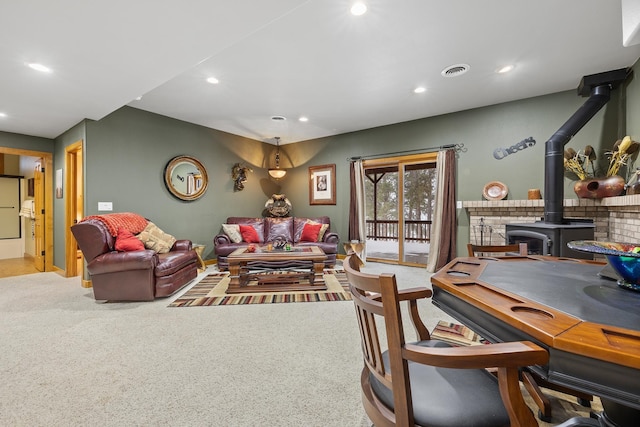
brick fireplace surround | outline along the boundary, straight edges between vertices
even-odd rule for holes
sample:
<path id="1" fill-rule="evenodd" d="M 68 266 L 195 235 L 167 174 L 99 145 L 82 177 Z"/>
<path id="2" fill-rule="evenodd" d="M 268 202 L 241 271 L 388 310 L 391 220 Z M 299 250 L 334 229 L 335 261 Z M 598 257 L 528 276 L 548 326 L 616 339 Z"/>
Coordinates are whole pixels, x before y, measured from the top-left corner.
<path id="1" fill-rule="evenodd" d="M 595 224 L 594 236 L 597 241 L 640 242 L 640 195 L 630 195 L 598 199 L 564 199 L 564 218 L 585 218 L 592 219 Z M 480 227 L 482 218 L 484 225 L 483 244 L 501 245 L 505 243 L 505 224 L 518 223 L 532 223 L 541 220 L 544 215 L 544 200 L 534 200 L 469 201 L 462 202 L 469 215 L 470 231 L 470 243 L 480 244 Z"/>

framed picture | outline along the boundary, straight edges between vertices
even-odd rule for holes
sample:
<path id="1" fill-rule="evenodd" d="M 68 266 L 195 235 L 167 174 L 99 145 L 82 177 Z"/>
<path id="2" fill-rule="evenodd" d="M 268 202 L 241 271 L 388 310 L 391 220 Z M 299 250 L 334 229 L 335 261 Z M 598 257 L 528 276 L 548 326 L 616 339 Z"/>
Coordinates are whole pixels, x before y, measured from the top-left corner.
<path id="1" fill-rule="evenodd" d="M 335 164 L 328 164 L 330 165 L 313 166 L 309 168 L 309 201 L 310 205 L 336 205 L 336 191 L 335 168 Z"/>

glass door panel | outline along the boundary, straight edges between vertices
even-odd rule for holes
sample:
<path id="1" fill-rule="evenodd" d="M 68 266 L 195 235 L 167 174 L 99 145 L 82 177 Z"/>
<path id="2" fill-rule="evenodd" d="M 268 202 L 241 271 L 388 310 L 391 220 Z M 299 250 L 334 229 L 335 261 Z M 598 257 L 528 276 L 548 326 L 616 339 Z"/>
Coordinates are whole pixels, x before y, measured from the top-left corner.
<path id="1" fill-rule="evenodd" d="M 436 172 L 435 163 L 403 164 L 403 210 L 401 255 L 403 263 L 427 265 L 431 233 L 432 217 L 435 207 Z"/>
<path id="2" fill-rule="evenodd" d="M 367 227 L 366 245 L 368 258 L 397 262 L 399 258 L 399 229 L 398 224 L 399 212 L 398 183 L 399 175 L 397 166 L 366 169 L 365 190 L 365 216 Z"/>

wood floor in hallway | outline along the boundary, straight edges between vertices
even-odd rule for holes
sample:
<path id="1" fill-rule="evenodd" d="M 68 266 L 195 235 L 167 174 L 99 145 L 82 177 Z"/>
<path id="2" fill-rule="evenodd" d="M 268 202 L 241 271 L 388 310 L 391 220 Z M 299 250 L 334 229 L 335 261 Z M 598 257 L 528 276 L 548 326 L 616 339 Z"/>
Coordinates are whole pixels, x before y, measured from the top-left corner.
<path id="1" fill-rule="evenodd" d="M 29 258 L 15 258 L 11 259 L 6 259 L 0 260 L 0 278 L 6 277 L 10 277 L 28 274 L 38 273 L 39 272 L 35 267 L 34 260 Z"/>

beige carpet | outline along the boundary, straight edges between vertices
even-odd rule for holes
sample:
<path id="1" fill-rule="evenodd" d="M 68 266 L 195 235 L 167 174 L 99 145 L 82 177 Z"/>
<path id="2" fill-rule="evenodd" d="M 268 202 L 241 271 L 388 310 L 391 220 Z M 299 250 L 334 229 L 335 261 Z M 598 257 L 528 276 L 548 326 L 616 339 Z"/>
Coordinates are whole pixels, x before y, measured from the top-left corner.
<path id="1" fill-rule="evenodd" d="M 190 288 L 182 295 L 170 304 L 169 307 L 186 307 L 232 305 L 312 302 L 350 301 L 351 297 L 346 288 L 347 283 L 344 271 L 325 270 L 324 277 L 327 289 L 320 291 L 298 291 L 258 292 L 258 285 L 251 281 L 247 287 L 250 292 L 228 295 L 226 291 L 230 281 L 228 272 L 217 272 L 209 274 Z"/>

